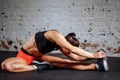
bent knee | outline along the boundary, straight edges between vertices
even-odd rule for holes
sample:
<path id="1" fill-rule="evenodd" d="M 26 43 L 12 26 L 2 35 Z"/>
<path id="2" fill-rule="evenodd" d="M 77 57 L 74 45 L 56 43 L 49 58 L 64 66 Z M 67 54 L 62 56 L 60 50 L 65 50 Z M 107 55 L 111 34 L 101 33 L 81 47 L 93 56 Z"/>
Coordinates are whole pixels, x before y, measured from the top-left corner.
<path id="1" fill-rule="evenodd" d="M 14 69 L 14 67 L 12 67 L 12 63 L 7 62 L 5 63 L 4 63 L 1 65 L 3 70 L 12 72 Z"/>
<path id="2" fill-rule="evenodd" d="M 2 65 L 2 69 L 5 70 L 9 70 L 10 66 L 9 68 L 10 65 L 6 63 L 5 63 L 3 64 Z"/>
<path id="3" fill-rule="evenodd" d="M 1 68 L 3 71 L 5 67 L 4 66 L 4 62 L 2 62 L 1 64 Z"/>

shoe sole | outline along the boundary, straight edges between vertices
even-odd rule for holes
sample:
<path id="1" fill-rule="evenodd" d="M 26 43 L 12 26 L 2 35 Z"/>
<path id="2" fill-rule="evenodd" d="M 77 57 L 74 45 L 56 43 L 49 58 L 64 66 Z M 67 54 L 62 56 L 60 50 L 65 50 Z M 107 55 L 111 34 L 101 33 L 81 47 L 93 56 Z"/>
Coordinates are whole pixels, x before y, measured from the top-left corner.
<path id="1" fill-rule="evenodd" d="M 52 65 L 48 62 L 43 61 L 45 62 L 40 62 L 35 60 L 33 61 L 32 62 L 32 63 L 41 64 L 46 64 L 50 65 L 51 69 L 52 67 Z"/>
<path id="2" fill-rule="evenodd" d="M 32 62 L 32 63 L 43 64 L 51 64 L 48 62 L 40 62 L 35 60 L 33 61 Z"/>
<path id="3" fill-rule="evenodd" d="M 103 58 L 103 62 L 104 70 L 106 71 L 110 70 L 109 69 L 107 58 Z M 103 49 L 101 49 L 102 51 L 106 53 L 107 52 Z"/>
<path id="4" fill-rule="evenodd" d="M 104 58 L 103 61 L 104 70 L 107 71 L 109 71 L 109 68 L 107 58 Z"/>

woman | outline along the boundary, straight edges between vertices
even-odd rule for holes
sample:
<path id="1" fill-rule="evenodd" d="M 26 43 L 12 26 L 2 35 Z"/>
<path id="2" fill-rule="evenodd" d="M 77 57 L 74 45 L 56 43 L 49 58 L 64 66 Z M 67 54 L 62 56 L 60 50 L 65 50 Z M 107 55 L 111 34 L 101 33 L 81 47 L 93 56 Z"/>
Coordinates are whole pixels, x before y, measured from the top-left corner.
<path id="1" fill-rule="evenodd" d="M 51 67 L 51 65 L 60 68 L 67 68 L 77 70 L 93 70 L 108 71 L 107 61 L 104 58 L 106 57 L 105 53 L 101 50 L 100 50 L 96 53 L 95 54 L 87 52 L 80 48 L 78 48 L 79 46 L 79 41 L 76 39 L 75 34 L 76 33 L 71 33 L 69 34 L 65 37 L 60 34 L 57 30 L 49 30 L 47 31 L 39 32 L 37 33 L 33 36 L 26 42 L 18 53 L 16 57 L 9 58 L 3 61 L 1 65 L 2 69 L 11 72 L 20 72 L 36 70 L 50 69 Z M 64 59 L 62 58 L 49 55 L 45 54 L 47 53 L 54 50 L 56 50 L 58 49 L 65 55 L 70 58 L 72 59 Z M 98 59 L 98 61 L 95 65 L 95 63 L 85 64 L 80 62 L 89 59 Z M 38 64 L 37 63 L 31 64 L 33 60 L 41 61 L 44 63 Z M 49 64 L 45 62 L 49 62 L 51 64 Z"/>

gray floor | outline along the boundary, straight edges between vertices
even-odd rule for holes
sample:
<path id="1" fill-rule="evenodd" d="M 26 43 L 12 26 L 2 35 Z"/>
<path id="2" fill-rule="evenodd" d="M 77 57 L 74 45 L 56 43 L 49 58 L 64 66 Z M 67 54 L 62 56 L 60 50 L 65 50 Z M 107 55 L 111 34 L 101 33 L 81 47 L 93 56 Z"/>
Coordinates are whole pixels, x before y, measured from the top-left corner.
<path id="1" fill-rule="evenodd" d="M 28 72 L 17 73 L 13 73 L 7 72 L 0 70 L 0 80 L 120 80 L 120 58 L 110 57 L 109 56 L 108 61 L 110 65 L 110 71 L 108 72 L 91 71 L 78 71 L 72 70 L 62 69 L 46 70 L 39 72 L 34 71 Z M 9 57 L 17 55 L 16 54 L 16 52 L 12 52 L 0 51 L 0 63 L 5 59 Z"/>

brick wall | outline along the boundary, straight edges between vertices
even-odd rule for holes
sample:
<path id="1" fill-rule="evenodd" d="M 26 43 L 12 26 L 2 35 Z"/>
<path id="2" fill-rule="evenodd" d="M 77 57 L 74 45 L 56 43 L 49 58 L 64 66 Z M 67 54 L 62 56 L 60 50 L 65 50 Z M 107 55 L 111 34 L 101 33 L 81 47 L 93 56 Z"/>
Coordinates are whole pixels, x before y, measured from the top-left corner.
<path id="1" fill-rule="evenodd" d="M 16 51 L 20 49 L 20 48 L 27 40 L 29 38 L 37 32 L 40 31 L 52 29 L 56 29 L 60 31 L 63 35 L 65 35 L 70 32 L 75 32 L 81 43 L 81 47 L 86 50 L 91 52 L 95 52 L 96 51 L 100 48 L 106 49 L 108 57 L 109 56 L 119 56 L 120 58 L 120 0 L 0 0 L 0 50 Z"/>

